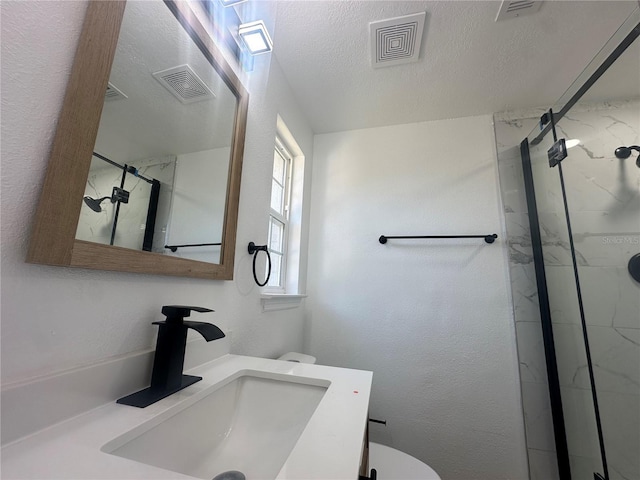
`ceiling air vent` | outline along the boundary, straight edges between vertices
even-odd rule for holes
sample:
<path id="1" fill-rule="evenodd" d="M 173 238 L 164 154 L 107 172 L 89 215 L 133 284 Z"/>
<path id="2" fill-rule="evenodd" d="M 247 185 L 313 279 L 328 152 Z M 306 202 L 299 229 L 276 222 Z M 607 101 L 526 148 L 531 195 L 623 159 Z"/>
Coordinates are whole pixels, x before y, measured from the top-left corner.
<path id="1" fill-rule="evenodd" d="M 496 21 L 513 18 L 537 12 L 540 8 L 542 1 L 526 0 L 503 0 L 496 18 Z"/>
<path id="2" fill-rule="evenodd" d="M 185 104 L 216 98 L 215 95 L 187 64 L 179 66 L 153 73 L 154 78 L 157 80 L 179 100 Z"/>
<path id="3" fill-rule="evenodd" d="M 426 15 L 425 12 L 369 23 L 372 55 L 372 66 L 376 68 L 416 62 L 419 58 Z"/>
<path id="4" fill-rule="evenodd" d="M 116 87 L 110 82 L 108 82 L 107 91 L 106 89 L 105 96 L 105 101 L 109 101 L 121 99 L 127 99 L 128 97 L 120 90 Z"/>

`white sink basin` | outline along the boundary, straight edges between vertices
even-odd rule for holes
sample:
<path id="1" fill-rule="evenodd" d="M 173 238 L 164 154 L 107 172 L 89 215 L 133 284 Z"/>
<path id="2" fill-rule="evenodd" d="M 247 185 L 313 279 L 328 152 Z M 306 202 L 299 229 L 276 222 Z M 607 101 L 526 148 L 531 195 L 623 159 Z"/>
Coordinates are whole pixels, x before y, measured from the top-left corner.
<path id="1" fill-rule="evenodd" d="M 136 408 L 110 402 L 2 447 L 2 478 L 19 480 L 72 479 L 188 480 L 195 478 L 212 479 L 219 474 L 233 469 L 243 472 L 248 480 L 357 480 L 362 457 L 372 379 L 372 372 L 228 354 L 185 373 L 202 376 L 203 380 L 146 408 Z"/>
<path id="2" fill-rule="evenodd" d="M 226 471 L 240 471 L 250 480 L 274 480 L 281 469 L 331 383 L 325 380 L 260 371 L 242 370 L 161 414 L 109 442 L 102 447 L 103 452 L 194 477 L 210 479 Z"/>

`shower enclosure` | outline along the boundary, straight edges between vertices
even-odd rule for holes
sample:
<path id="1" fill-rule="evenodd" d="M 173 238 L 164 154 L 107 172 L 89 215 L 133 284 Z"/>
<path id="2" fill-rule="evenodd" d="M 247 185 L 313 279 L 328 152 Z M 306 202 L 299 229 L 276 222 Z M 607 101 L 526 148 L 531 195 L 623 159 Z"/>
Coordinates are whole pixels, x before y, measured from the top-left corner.
<path id="1" fill-rule="evenodd" d="M 640 277 L 633 272 L 640 258 L 640 170 L 635 149 L 622 148 L 640 144 L 640 14 L 637 9 L 556 106 L 531 119 L 496 121 L 496 135 L 499 149 L 533 123 L 538 124 L 520 146 L 520 158 L 505 148 L 498 156 L 510 247 L 512 286 L 531 479 L 623 480 L 640 479 Z"/>
<path id="2" fill-rule="evenodd" d="M 147 251 L 163 251 L 164 234 L 158 230 L 166 224 L 167 197 L 171 190 L 166 181 L 172 182 L 175 158 L 150 159 L 129 164 L 120 164 L 94 151 L 76 234 L 76 239 Z"/>

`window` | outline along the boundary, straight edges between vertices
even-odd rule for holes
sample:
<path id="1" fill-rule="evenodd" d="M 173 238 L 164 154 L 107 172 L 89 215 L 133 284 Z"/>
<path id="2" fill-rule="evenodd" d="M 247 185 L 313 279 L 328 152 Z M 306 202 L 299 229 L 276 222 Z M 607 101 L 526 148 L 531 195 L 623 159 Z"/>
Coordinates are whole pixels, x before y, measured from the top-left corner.
<path id="1" fill-rule="evenodd" d="M 271 199 L 269 222 L 268 247 L 271 258 L 272 267 L 268 285 L 271 290 L 284 292 L 286 288 L 286 267 L 289 231 L 289 218 L 291 203 L 291 183 L 293 163 L 293 158 L 280 139 L 276 137 L 274 152 Z"/>
<path id="2" fill-rule="evenodd" d="M 276 137 L 274 141 L 271 198 L 268 221 L 268 247 L 272 262 L 272 269 L 269 281 L 261 295 L 263 311 L 280 310 L 299 307 L 306 296 L 306 247 L 303 242 L 305 212 L 309 210 L 308 199 L 304 194 L 305 182 L 310 182 L 304 152 L 278 114 Z M 313 139 L 307 138 L 307 142 Z"/>

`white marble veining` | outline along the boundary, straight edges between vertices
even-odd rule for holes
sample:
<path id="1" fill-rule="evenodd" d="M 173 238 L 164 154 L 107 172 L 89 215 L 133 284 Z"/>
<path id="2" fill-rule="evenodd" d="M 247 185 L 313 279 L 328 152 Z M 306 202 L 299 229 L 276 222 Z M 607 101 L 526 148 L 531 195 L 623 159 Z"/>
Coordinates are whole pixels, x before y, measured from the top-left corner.
<path id="1" fill-rule="evenodd" d="M 523 400 L 523 408 L 525 412 L 525 418 L 527 445 L 529 449 L 533 449 L 547 451 L 555 451 L 555 442 L 552 430 L 546 427 L 552 422 L 551 411 L 548 388 L 544 387 L 541 388 L 540 384 L 526 382 L 522 382 Z"/>
<path id="2" fill-rule="evenodd" d="M 513 155 L 513 159 L 509 159 L 504 161 L 499 164 L 500 183 L 503 201 L 506 213 L 528 213 L 524 188 L 524 178 L 520 158 L 520 149 L 514 146 L 511 150 L 505 151 L 504 155 L 510 157 Z"/>
<path id="3" fill-rule="evenodd" d="M 537 118 L 518 119 L 494 117 L 500 186 L 505 214 L 512 294 L 521 382 L 521 388 L 527 445 L 530 480 L 554 480 L 559 479 L 549 400 L 542 334 L 528 213 L 524 188 L 524 178 L 518 145 L 537 122 Z"/>
<path id="4" fill-rule="evenodd" d="M 573 267 L 562 265 L 546 265 L 545 270 L 550 309 L 553 324 L 559 326 L 565 324 L 570 324 L 576 326 L 580 325 L 581 319 L 577 291 L 575 287 L 575 276 Z M 553 332 L 557 332 L 556 327 Z"/>
<path id="5" fill-rule="evenodd" d="M 585 345 L 581 326 L 577 324 L 563 323 L 558 323 L 553 326 L 554 337 L 559 379 L 561 387 L 568 387 L 580 389 L 587 391 L 591 389 L 589 378 Z"/>
<path id="6" fill-rule="evenodd" d="M 586 390 L 566 387 L 561 387 L 561 394 L 569 454 L 581 457 L 597 459 L 599 463 L 600 454 L 592 395 L 590 390 Z M 591 478 L 577 475 L 575 478 Z M 600 467 L 599 472 L 603 471 Z"/>
<path id="7" fill-rule="evenodd" d="M 505 212 L 506 225 L 508 236 L 507 242 L 509 246 L 509 260 L 511 265 L 533 265 L 533 255 L 532 244 L 529 226 L 529 218 L 527 213 L 513 213 Z"/>
<path id="8" fill-rule="evenodd" d="M 640 395 L 640 329 L 600 327 L 596 326 L 587 327 L 596 384 L 598 392 L 603 391 L 609 392 L 628 393 Z"/>
<path id="9" fill-rule="evenodd" d="M 630 257 L 640 252 L 640 203 L 633 216 L 623 215 L 617 216 L 613 211 L 576 211 L 571 213 L 571 222 L 578 261 L 578 266 L 600 266 L 607 267 L 611 266 L 626 267 Z M 640 178 L 640 169 L 636 169 L 636 175 Z"/>
<path id="10" fill-rule="evenodd" d="M 542 331 L 541 326 L 539 322 L 516 322 L 516 335 L 519 358 L 521 383 L 527 382 L 544 385 L 546 387 L 547 378 Z M 525 419 L 528 414 L 525 407 Z M 523 397 L 526 396 L 523 389 Z M 525 404 L 528 401 L 523 400 Z"/>
<path id="11" fill-rule="evenodd" d="M 640 136 L 640 102 L 635 101 L 590 107 L 582 105 L 559 122 L 558 129 L 562 137 L 581 139 L 581 144 L 572 151 L 562 165 L 565 178 L 585 316 L 610 476 L 617 479 L 640 478 L 638 455 L 640 448 L 640 422 L 637 415 L 640 410 L 640 285 L 628 276 L 627 265 L 629 258 L 640 251 L 640 171 L 635 164 L 635 155 L 625 160 L 616 159 L 613 152 L 618 146 L 638 144 Z M 554 330 L 561 336 L 558 362 L 563 384 L 583 389 L 590 388 L 583 345 L 577 344 L 583 330 L 578 326 L 577 305 L 566 300 L 556 298 L 557 317 L 575 325 L 555 325 Z M 591 471 L 593 461 L 578 453 L 571 458 L 572 468 L 578 473 Z M 578 390 L 569 389 L 576 398 Z M 563 214 L 558 204 L 555 211 Z"/>
<path id="12" fill-rule="evenodd" d="M 538 123 L 541 115 L 545 113 L 545 109 L 537 109 L 532 111 L 522 112 L 516 116 L 506 115 L 503 113 L 494 114 L 494 124 L 497 148 L 498 150 L 498 161 L 500 162 L 514 157 L 514 153 L 505 155 L 506 150 L 518 149 L 520 143 Z M 516 156 L 519 158 L 519 151 Z"/>
<path id="13" fill-rule="evenodd" d="M 510 265 L 510 273 L 512 284 L 512 291 L 516 323 L 523 322 L 531 322 L 537 324 L 540 328 L 540 317 L 538 293 L 536 283 L 535 270 L 532 263 L 522 265 L 520 264 Z"/>
<path id="14" fill-rule="evenodd" d="M 598 396 L 603 426 L 603 434 L 607 451 L 607 457 L 609 464 L 609 471 L 611 480 L 630 480 L 640 478 L 640 430 L 629 427 L 640 424 L 640 410 L 638 406 L 640 399 L 639 394 L 624 394 L 608 392 L 601 392 Z"/>
<path id="15" fill-rule="evenodd" d="M 568 266 L 572 265 L 572 260 L 568 230 L 564 214 L 553 212 L 539 212 L 538 218 L 539 218 L 542 241 L 544 260 L 545 265 L 559 265 Z M 576 249 L 576 259 L 578 263 L 586 264 L 582 255 Z"/>
<path id="16" fill-rule="evenodd" d="M 631 100 L 594 104 L 577 104 L 557 125 L 559 137 L 581 140 L 562 163 L 583 303 L 611 479 L 640 479 L 639 455 L 640 441 L 640 285 L 630 277 L 626 267 L 630 257 L 640 251 L 640 171 L 635 164 L 635 154 L 622 161 L 613 154 L 618 146 L 640 144 L 640 100 Z M 549 168 L 546 151 L 552 142 L 549 136 L 530 149 L 545 266 L 568 437 L 572 473 L 575 478 L 591 478 L 593 470 L 602 472 L 600 460 L 578 299 L 558 168 Z M 531 478 L 557 478 L 557 471 L 550 470 L 543 459 L 555 459 L 555 454 L 540 441 L 543 430 L 551 431 L 551 419 L 542 417 L 546 375 L 539 374 L 544 365 L 533 261 L 518 144 L 533 129 L 542 109 L 494 116 L 500 180 L 510 251 L 510 269 L 513 295 Z"/>
<path id="17" fill-rule="evenodd" d="M 640 295 L 638 291 L 638 284 L 630 277 L 627 267 L 584 267 L 579 270 L 582 289 L 589 294 L 583 296 L 585 311 L 589 313 L 586 320 L 588 325 L 603 326 L 618 328 L 640 329 Z M 598 292 L 597 296 L 590 292 Z"/>
<path id="18" fill-rule="evenodd" d="M 130 193 L 128 203 L 121 203 L 119 212 L 114 245 L 141 250 L 144 237 L 151 190 L 151 184 L 131 174 L 127 174 L 123 188 Z M 164 233 L 168 221 L 175 167 L 175 156 L 159 157 L 132 161 L 127 164 L 135 167 L 144 178 L 155 179 L 161 182 L 154 232 L 153 251 L 164 251 Z M 115 216 L 116 206 L 107 199 L 101 203 L 102 212 L 95 212 L 83 203 L 76 234 L 77 239 L 106 244 L 110 243 L 113 223 Z M 95 199 L 111 196 L 113 187 L 121 185 L 122 170 L 94 157 L 92 161 L 85 194 Z"/>

